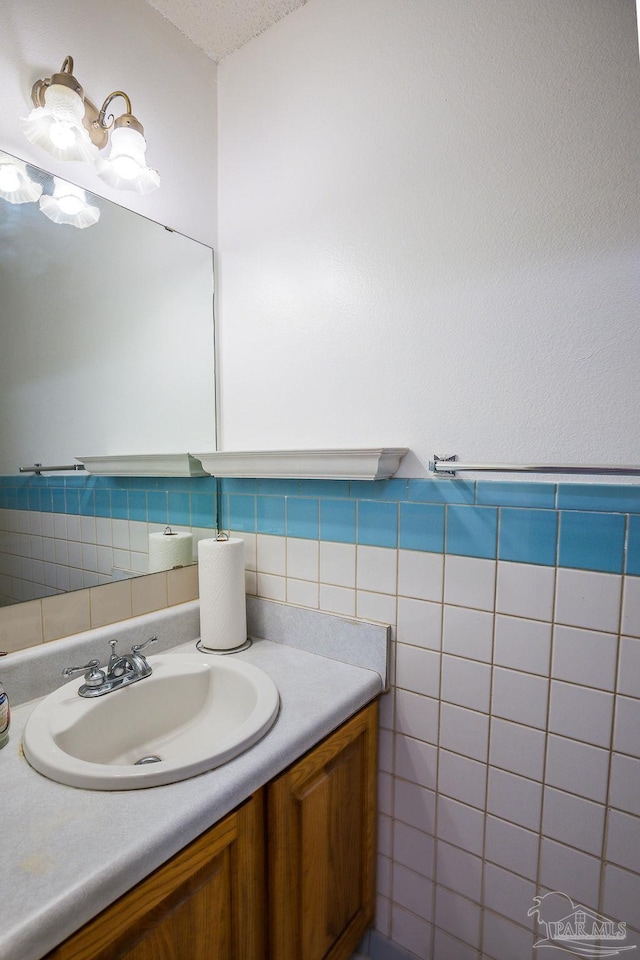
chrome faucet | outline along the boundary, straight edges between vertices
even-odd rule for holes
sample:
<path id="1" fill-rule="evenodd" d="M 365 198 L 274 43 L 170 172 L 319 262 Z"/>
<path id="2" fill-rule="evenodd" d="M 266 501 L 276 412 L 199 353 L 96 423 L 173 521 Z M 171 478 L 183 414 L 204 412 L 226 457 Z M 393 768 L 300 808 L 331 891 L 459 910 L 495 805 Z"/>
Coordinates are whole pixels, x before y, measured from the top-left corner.
<path id="1" fill-rule="evenodd" d="M 84 682 L 78 690 L 80 696 L 91 698 L 104 695 L 145 678 L 151 675 L 152 669 L 146 658 L 140 651 L 149 644 L 157 641 L 157 637 L 153 636 L 142 643 L 133 645 L 130 653 L 121 655 L 116 654 L 117 640 L 110 640 L 111 653 L 107 667 L 101 667 L 99 660 L 95 659 L 83 666 L 77 667 L 68 667 L 63 670 L 63 676 L 69 677 L 81 672 L 85 673 Z"/>

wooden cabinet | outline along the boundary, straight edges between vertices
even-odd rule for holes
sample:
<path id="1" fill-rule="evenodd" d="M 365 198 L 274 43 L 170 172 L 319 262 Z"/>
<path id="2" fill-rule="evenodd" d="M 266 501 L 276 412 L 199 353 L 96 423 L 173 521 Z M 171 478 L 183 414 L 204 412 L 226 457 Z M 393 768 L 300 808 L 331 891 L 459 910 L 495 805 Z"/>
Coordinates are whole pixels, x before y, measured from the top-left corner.
<path id="1" fill-rule="evenodd" d="M 358 714 L 270 784 L 267 789 L 268 823 L 269 934 L 271 960 L 342 960 L 349 957 L 373 919 L 375 902 L 375 836 L 377 707 L 374 703 Z"/>
<path id="2" fill-rule="evenodd" d="M 298 960 L 347 960 L 374 917 L 374 894 L 377 703 L 360 712 L 263 789 L 188 846 L 46 956 L 46 960 Z"/>
<path id="3" fill-rule="evenodd" d="M 263 790 L 193 842 L 48 955 L 46 960 L 264 960 L 266 943 L 264 897 L 264 835 Z"/>

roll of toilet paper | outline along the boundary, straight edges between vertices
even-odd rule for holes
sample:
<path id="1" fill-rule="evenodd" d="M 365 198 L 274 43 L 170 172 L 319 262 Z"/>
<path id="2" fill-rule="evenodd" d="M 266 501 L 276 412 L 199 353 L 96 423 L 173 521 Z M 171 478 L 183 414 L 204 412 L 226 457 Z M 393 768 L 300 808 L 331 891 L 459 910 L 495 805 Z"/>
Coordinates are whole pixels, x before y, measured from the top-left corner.
<path id="1" fill-rule="evenodd" d="M 149 535 L 149 572 L 156 572 L 171 569 L 177 566 L 189 565 L 193 562 L 192 543 L 192 534 L 187 532 L 169 532 L 170 527 L 163 533 L 153 533 Z"/>
<path id="2" fill-rule="evenodd" d="M 243 644 L 247 639 L 244 560 L 244 541 L 238 537 L 224 540 L 208 539 L 199 541 L 198 546 L 200 613 L 200 635 L 202 648 L 214 650 L 228 650 Z"/>

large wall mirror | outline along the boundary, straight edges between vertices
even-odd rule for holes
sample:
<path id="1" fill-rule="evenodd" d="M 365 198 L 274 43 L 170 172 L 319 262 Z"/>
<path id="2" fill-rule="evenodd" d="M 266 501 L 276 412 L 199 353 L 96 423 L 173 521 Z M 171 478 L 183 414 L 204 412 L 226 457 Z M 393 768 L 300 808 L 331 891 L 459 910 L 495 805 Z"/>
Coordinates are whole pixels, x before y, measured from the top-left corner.
<path id="1" fill-rule="evenodd" d="M 213 297 L 214 293 L 213 250 L 121 206 L 86 192 L 86 203 L 97 211 L 97 220 L 84 228 L 48 219 L 39 201 L 14 203 L 0 195 L 0 478 L 18 474 L 19 467 L 36 463 L 62 465 L 84 457 L 126 454 L 183 453 L 192 450 L 215 449 L 215 379 Z M 43 188 L 43 195 L 52 195 L 56 185 L 48 171 L 25 165 L 30 179 Z"/>

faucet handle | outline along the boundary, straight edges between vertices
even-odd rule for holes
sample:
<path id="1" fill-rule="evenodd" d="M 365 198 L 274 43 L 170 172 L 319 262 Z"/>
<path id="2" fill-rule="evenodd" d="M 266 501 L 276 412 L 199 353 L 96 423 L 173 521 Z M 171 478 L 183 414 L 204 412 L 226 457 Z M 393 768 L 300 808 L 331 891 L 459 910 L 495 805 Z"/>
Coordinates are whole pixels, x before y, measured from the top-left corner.
<path id="1" fill-rule="evenodd" d="M 75 666 L 65 668 L 62 672 L 63 676 L 67 678 L 79 673 L 85 673 L 85 682 L 87 686 L 92 687 L 100 686 L 105 680 L 105 673 L 100 667 L 100 660 L 94 659 L 84 666 Z"/>
<path id="2" fill-rule="evenodd" d="M 148 645 L 154 642 L 157 642 L 157 638 L 155 635 L 140 644 L 136 644 L 132 645 L 132 653 L 136 654 Z"/>

